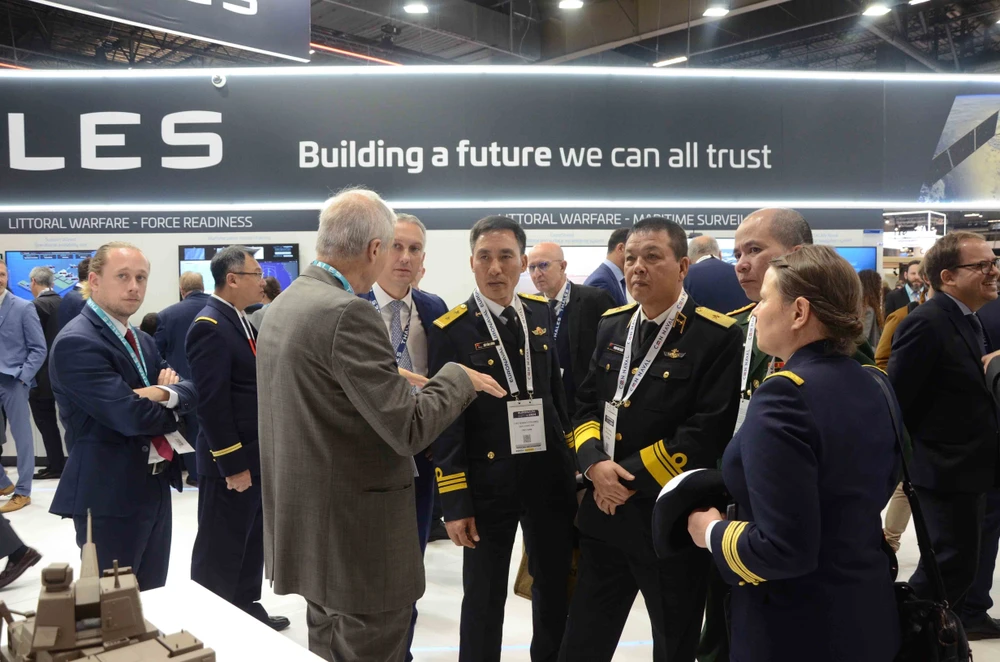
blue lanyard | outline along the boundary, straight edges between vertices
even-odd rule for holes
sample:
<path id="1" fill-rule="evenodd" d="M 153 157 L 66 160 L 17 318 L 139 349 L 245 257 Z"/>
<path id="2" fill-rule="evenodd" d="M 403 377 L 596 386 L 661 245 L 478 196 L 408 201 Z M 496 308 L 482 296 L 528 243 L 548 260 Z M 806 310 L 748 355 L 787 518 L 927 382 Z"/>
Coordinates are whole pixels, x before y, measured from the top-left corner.
<path id="1" fill-rule="evenodd" d="M 355 291 L 347 280 L 337 269 L 326 263 L 315 259 L 311 264 L 325 270 L 334 276 L 344 287 L 348 294 L 355 294 Z"/>
<path id="2" fill-rule="evenodd" d="M 413 316 L 413 309 L 412 298 L 411 301 L 410 310 L 406 326 L 403 330 L 402 340 L 395 350 L 397 367 L 405 349 L 406 351 L 408 337 Z M 373 298 L 371 301 L 377 312 L 381 315 L 381 309 L 373 293 Z"/>
<path id="3" fill-rule="evenodd" d="M 562 299 L 559 313 L 556 318 L 556 322 L 553 331 L 553 339 L 556 340 L 563 320 L 565 315 L 571 288 L 570 282 L 567 280 Z"/>
<path id="4" fill-rule="evenodd" d="M 88 299 L 87 304 L 115 334 L 123 345 L 131 358 L 146 387 L 151 386 L 148 378 L 141 346 L 135 328 L 131 327 L 133 336 L 136 340 L 136 346 L 139 352 L 138 357 L 131 345 L 113 322 L 104 310 L 99 307 L 92 299 Z"/>

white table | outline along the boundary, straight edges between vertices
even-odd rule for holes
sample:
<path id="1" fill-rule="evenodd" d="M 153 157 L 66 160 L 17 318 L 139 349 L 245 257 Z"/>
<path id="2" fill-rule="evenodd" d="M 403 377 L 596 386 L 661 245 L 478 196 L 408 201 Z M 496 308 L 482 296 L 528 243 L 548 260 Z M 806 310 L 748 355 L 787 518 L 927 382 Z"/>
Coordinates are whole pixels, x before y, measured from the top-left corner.
<path id="1" fill-rule="evenodd" d="M 186 580 L 141 593 L 145 619 L 167 635 L 185 629 L 203 642 L 207 648 L 214 649 L 218 662 L 318 662 L 321 658 L 237 608 L 191 580 Z"/>

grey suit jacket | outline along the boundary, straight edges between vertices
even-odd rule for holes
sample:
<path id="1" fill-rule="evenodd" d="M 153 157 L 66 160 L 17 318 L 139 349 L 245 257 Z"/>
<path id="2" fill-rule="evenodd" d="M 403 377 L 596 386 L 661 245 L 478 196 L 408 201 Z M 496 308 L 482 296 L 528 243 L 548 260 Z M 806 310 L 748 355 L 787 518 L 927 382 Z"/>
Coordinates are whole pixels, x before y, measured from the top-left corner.
<path id="1" fill-rule="evenodd" d="M 266 570 L 277 594 L 296 593 L 327 608 L 344 613 L 369 614 L 404 608 L 416 601 L 425 591 L 423 564 L 418 541 L 411 457 L 428 446 L 476 397 L 471 381 L 459 366 L 448 363 L 416 396 L 398 373 L 384 323 L 369 301 L 347 293 L 336 279 L 324 270 L 311 265 L 272 303 L 262 325 L 258 342 L 259 421 Z"/>

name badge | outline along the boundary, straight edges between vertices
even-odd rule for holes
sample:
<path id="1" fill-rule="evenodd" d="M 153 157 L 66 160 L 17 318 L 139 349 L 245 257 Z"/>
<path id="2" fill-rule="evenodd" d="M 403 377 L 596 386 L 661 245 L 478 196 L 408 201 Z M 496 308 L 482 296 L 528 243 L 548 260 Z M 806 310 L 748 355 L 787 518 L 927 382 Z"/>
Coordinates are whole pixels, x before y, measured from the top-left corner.
<path id="1" fill-rule="evenodd" d="M 622 345 L 618 345 L 614 343 L 610 343 L 608 349 L 612 351 L 620 354 L 624 354 L 626 348 Z"/>
<path id="2" fill-rule="evenodd" d="M 499 344 L 495 341 L 487 341 L 485 342 L 481 342 L 475 343 L 475 350 L 478 351 L 490 348 L 495 347 Z"/>
<path id="3" fill-rule="evenodd" d="M 184 437 L 180 433 L 175 431 L 164 435 L 170 446 L 176 453 L 183 454 L 191 453 L 195 450 Z"/>
<path id="4" fill-rule="evenodd" d="M 604 413 L 602 428 L 602 440 L 605 451 L 610 458 L 614 460 L 616 437 L 615 439 L 618 413 L 618 408 L 609 402 L 605 402 Z"/>
<path id="5" fill-rule="evenodd" d="M 507 402 L 509 428 L 511 445 L 511 455 L 517 455 L 546 450 L 543 399 L 531 399 L 520 401 L 511 401 Z"/>
<path id="6" fill-rule="evenodd" d="M 745 420 L 748 411 L 750 400 L 746 398 L 741 397 L 739 401 L 739 406 L 738 415 L 734 432 L 734 434 L 739 431 Z"/>

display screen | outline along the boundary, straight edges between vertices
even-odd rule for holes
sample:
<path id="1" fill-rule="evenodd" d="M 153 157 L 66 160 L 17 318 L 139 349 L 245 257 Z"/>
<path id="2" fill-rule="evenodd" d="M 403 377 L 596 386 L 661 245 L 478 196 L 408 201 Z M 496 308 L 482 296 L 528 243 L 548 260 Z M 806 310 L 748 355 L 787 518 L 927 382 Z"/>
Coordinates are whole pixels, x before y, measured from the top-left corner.
<path id="1" fill-rule="evenodd" d="M 254 257 L 260 265 L 265 277 L 275 277 L 284 291 L 299 274 L 298 244 L 262 244 L 248 247 L 254 253 Z M 214 289 L 215 284 L 210 267 L 211 260 L 218 252 L 227 246 L 179 246 L 179 274 L 191 271 L 201 274 L 207 289 Z"/>
<path id="2" fill-rule="evenodd" d="M 835 247 L 836 252 L 849 262 L 854 269 L 859 272 L 863 270 L 877 270 L 877 255 L 878 247 Z"/>
<path id="3" fill-rule="evenodd" d="M 70 251 L 7 251 L 5 258 L 9 272 L 8 287 L 17 296 L 30 300 L 34 299 L 30 286 L 30 273 L 33 268 L 41 266 L 50 268 L 54 274 L 53 290 L 62 297 L 78 283 L 78 265 L 81 260 L 93 256 L 95 250 L 72 250 Z"/>

